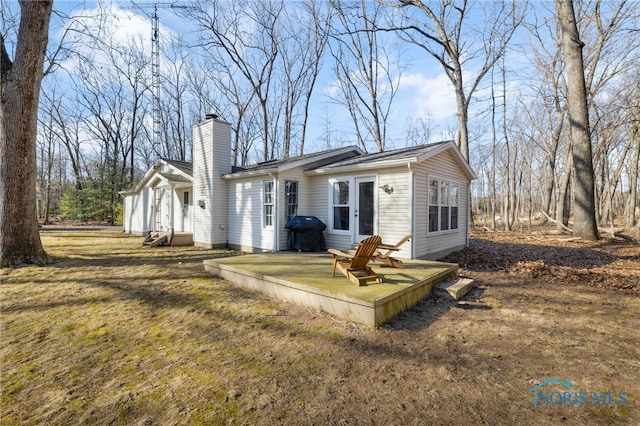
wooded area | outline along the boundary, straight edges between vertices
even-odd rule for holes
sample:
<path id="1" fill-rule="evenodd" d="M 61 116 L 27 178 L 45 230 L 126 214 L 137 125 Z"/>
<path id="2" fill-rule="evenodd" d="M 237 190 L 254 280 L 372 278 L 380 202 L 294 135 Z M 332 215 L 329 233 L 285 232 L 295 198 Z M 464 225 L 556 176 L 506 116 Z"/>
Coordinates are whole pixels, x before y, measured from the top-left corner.
<path id="1" fill-rule="evenodd" d="M 46 223 L 58 218 L 117 222 L 122 203 L 117 192 L 131 187 L 158 157 L 190 161 L 191 126 L 213 112 L 233 126 L 234 164 L 241 165 L 352 144 L 369 152 L 454 138 L 478 175 L 472 189 L 474 218 L 488 227 L 508 229 L 552 218 L 562 232 L 582 206 L 580 187 L 593 187 L 596 223 L 611 227 L 635 227 L 638 222 L 638 175 L 640 153 L 640 3 L 632 1 L 582 1 L 574 3 L 577 40 L 572 40 L 583 55 L 583 75 L 588 117 L 587 144 L 579 145 L 569 106 L 571 68 L 558 10 L 550 3 L 459 1 L 332 1 L 306 0 L 296 3 L 279 1 L 221 2 L 209 1 L 167 4 L 163 17 L 178 16 L 190 23 L 183 33 L 162 26 L 150 36 L 119 36 L 114 5 L 99 3 L 99 9 L 66 15 L 54 7 L 51 39 L 46 53 L 38 119 L 37 150 L 37 183 L 41 199 L 37 215 Z M 436 132 L 432 116 L 409 117 L 403 136 L 390 138 L 388 129 L 399 120 L 392 110 L 408 63 L 417 61 L 446 75 L 457 103 L 456 127 Z M 19 54 L 18 31 L 20 8 L 2 6 L 3 78 L 3 118 L 7 114 L 4 89 L 5 63 Z M 309 140 L 309 106 L 323 101 L 350 115 L 353 125 L 348 129 L 335 129 L 328 111 L 323 132 Z M 128 26 L 150 26 L 161 12 L 131 3 Z M 580 147 L 591 150 L 593 164 L 575 163 Z"/>

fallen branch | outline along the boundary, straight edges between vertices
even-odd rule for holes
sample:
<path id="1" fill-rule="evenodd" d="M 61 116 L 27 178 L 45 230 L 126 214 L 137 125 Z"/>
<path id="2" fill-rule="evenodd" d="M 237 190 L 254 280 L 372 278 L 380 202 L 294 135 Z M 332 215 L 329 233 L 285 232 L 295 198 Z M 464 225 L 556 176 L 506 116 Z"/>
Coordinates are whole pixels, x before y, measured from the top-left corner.
<path id="1" fill-rule="evenodd" d="M 621 238 L 627 241 L 635 243 L 638 241 L 636 239 L 628 235 L 624 234 L 620 232 L 613 232 L 613 235 L 619 238 Z"/>
<path id="2" fill-rule="evenodd" d="M 562 223 L 554 219 L 549 216 L 543 211 L 541 211 L 544 216 L 550 221 L 555 224 L 560 226 L 563 230 L 569 233 L 573 234 L 573 230 Z"/>

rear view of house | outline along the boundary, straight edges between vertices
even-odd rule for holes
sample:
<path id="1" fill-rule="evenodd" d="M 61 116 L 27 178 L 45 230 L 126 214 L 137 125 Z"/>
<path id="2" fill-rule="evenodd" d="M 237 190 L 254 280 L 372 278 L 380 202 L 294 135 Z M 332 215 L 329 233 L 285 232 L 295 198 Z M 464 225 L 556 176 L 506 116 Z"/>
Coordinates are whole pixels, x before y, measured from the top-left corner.
<path id="1" fill-rule="evenodd" d="M 248 252 L 270 252 L 288 249 L 286 223 L 296 215 L 315 216 L 326 224 L 325 238 L 327 246 L 344 250 L 349 249 L 367 236 L 380 235 L 385 242 L 394 243 L 410 233 L 414 236 L 396 255 L 402 258 L 438 258 L 467 245 L 469 229 L 469 184 L 475 175 L 455 144 L 451 141 L 368 154 L 353 146 L 260 163 L 248 167 L 231 170 L 231 132 L 229 124 L 210 116 L 206 121 L 195 126 L 193 132 L 193 165 L 160 159 L 134 189 L 123 193 L 125 213 L 124 231 L 134 233 L 174 230 L 193 233 L 193 244 L 203 247 L 227 247 Z"/>

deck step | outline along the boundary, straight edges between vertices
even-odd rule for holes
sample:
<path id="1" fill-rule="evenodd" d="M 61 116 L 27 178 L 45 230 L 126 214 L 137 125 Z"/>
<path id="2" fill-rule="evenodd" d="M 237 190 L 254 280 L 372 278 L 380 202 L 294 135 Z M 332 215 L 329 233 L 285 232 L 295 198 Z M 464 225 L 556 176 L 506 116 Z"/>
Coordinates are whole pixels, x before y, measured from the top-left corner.
<path id="1" fill-rule="evenodd" d="M 167 235 L 159 235 L 151 237 L 150 237 L 146 239 L 142 244 L 147 245 L 153 247 L 160 245 L 166 242 L 168 238 Z"/>
<path id="2" fill-rule="evenodd" d="M 433 289 L 433 293 L 438 297 L 445 298 L 451 298 L 457 301 L 471 290 L 473 286 L 473 279 L 467 278 L 462 278 L 455 280 L 445 280 L 441 282 L 436 284 Z"/>

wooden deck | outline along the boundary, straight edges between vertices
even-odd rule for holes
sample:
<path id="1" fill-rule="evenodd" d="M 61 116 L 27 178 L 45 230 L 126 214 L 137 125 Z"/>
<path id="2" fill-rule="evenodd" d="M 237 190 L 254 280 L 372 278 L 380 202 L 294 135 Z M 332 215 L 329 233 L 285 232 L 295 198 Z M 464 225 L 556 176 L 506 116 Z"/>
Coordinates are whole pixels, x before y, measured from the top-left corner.
<path id="1" fill-rule="evenodd" d="M 304 253 L 282 252 L 273 254 L 255 254 L 203 261 L 205 270 L 213 275 L 221 277 L 238 286 L 301 305 L 315 308 L 347 320 L 373 327 L 377 327 L 388 321 L 396 315 L 410 308 L 430 294 L 435 283 L 457 274 L 458 264 L 417 260 L 406 260 L 404 269 L 398 269 L 372 264 L 375 272 L 383 278 L 383 283 L 372 282 L 365 286 L 357 287 L 341 274 L 331 278 L 331 256 L 325 253 Z"/>

